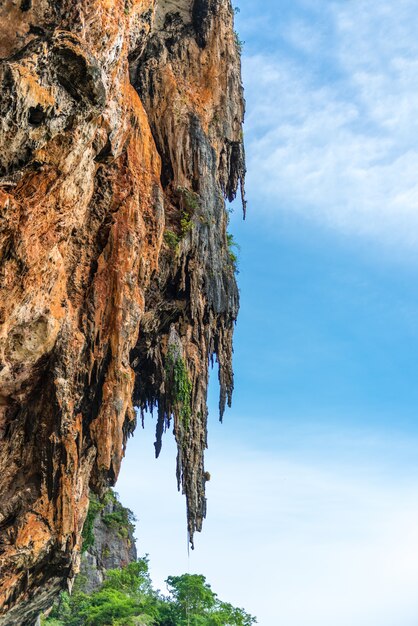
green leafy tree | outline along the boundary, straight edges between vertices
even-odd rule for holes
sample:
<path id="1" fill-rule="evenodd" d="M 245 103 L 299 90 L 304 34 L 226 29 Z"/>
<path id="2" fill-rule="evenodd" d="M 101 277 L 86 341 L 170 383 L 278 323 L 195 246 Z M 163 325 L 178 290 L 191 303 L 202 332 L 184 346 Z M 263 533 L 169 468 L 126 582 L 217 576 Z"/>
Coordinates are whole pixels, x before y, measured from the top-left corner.
<path id="1" fill-rule="evenodd" d="M 255 618 L 248 614 L 242 609 L 234 607 L 227 603 L 220 601 L 202 575 L 185 574 L 181 576 L 169 576 L 166 581 L 170 595 L 169 600 L 170 606 L 165 617 L 166 623 L 162 622 L 160 626 L 250 626 L 256 622 Z"/>
<path id="2" fill-rule="evenodd" d="M 143 626 L 157 623 L 159 597 L 153 590 L 148 569 L 148 560 L 143 558 L 119 570 L 110 570 L 107 574 L 106 579 L 101 588 L 89 595 L 81 591 L 77 591 L 71 596 L 65 593 L 61 594 L 60 602 L 51 613 L 49 618 L 44 621 L 45 626 L 95 626 Z"/>
<path id="3" fill-rule="evenodd" d="M 207 583 L 204 576 L 200 575 L 195 575 L 185 574 L 181 576 L 169 576 L 166 581 L 172 604 L 172 613 L 175 618 L 175 624 L 179 626 L 190 623 L 190 626 L 204 626 L 207 622 L 204 617 L 212 611 L 216 604 L 216 596 Z"/>
<path id="4" fill-rule="evenodd" d="M 204 576 L 185 574 L 181 576 L 169 576 L 166 581 L 170 596 L 166 597 L 153 589 L 148 568 L 148 559 L 145 557 L 121 569 L 107 572 L 106 579 L 100 589 L 90 594 L 83 593 L 81 585 L 75 585 L 73 594 L 63 593 L 58 604 L 54 608 L 48 618 L 44 618 L 42 623 L 46 626 L 251 626 L 256 620 L 243 610 L 221 601 L 213 591 Z"/>

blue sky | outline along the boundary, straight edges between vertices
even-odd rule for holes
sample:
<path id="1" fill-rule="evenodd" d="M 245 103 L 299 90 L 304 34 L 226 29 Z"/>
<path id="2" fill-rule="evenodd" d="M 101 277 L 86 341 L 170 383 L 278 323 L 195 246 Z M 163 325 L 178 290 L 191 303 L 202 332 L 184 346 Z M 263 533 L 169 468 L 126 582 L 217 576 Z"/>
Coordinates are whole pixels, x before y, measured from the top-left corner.
<path id="1" fill-rule="evenodd" d="M 418 49 L 416 3 L 406 0 L 387 2 L 303 0 L 258 2 L 240 0 L 236 26 L 244 45 L 243 67 L 247 104 L 245 135 L 248 158 L 248 219 L 243 223 L 237 209 L 232 221 L 234 236 L 241 243 L 240 270 L 241 309 L 235 340 L 236 389 L 233 406 L 221 426 L 217 421 L 217 385 L 210 389 L 211 412 L 207 466 L 211 474 L 207 523 L 187 564 L 184 500 L 176 492 L 174 471 L 175 449 L 168 435 L 161 460 L 153 460 L 153 421 L 130 442 L 118 489 L 123 501 L 138 514 L 139 552 L 150 552 L 153 579 L 162 589 L 165 576 L 189 570 L 205 574 L 219 595 L 257 615 L 261 626 L 416 626 L 418 618 L 418 364 Z"/>

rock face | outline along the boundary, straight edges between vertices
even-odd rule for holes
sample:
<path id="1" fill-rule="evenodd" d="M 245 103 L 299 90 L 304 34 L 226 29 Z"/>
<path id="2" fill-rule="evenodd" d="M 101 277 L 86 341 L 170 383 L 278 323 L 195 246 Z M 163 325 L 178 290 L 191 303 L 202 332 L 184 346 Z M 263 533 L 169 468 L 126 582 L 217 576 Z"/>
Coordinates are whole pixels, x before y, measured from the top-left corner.
<path id="1" fill-rule="evenodd" d="M 82 528 L 87 513 L 89 489 L 99 494 L 116 481 L 128 436 L 135 428 L 135 408 L 158 410 L 156 453 L 160 451 L 162 434 L 172 419 L 178 448 L 177 477 L 187 501 L 189 536 L 201 528 L 206 509 L 204 458 L 206 440 L 208 363 L 215 357 L 219 364 L 221 417 L 232 392 L 232 332 L 238 309 L 238 295 L 228 240 L 224 198 L 233 199 L 245 173 L 241 126 L 244 112 L 238 47 L 233 29 L 233 12 L 229 0 L 3 0 L 0 9 L 0 320 L 0 625 L 32 624 L 39 612 L 50 605 L 57 592 L 78 570 Z"/>
<path id="2" fill-rule="evenodd" d="M 137 553 L 135 543 L 133 517 L 132 512 L 121 505 L 113 493 L 109 490 L 100 501 L 96 497 L 91 501 L 87 518 L 83 531 L 84 541 L 78 580 L 83 591 L 88 594 L 96 590 L 102 585 L 107 570 L 123 568 L 130 563 L 137 560 Z"/>

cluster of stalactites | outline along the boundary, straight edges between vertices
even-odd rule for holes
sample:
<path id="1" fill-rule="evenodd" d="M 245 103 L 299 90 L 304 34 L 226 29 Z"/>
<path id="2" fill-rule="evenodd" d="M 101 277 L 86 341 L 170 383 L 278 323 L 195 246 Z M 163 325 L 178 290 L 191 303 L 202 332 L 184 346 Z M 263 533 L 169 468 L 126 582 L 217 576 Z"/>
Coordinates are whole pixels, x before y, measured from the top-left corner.
<path id="1" fill-rule="evenodd" d="M 240 187 L 245 218 L 245 159 L 242 130 L 244 107 L 239 55 L 233 23 L 233 12 L 230 0 L 197 0 L 180 3 L 177 13 L 168 2 L 157 6 L 157 17 L 147 45 L 132 55 L 131 79 L 144 105 L 162 164 L 161 182 L 164 194 L 165 238 L 159 260 L 159 269 L 146 295 L 146 312 L 141 325 L 139 341 L 131 356 L 136 378 L 134 402 L 143 411 L 157 407 L 156 454 L 160 452 L 163 434 L 172 423 L 178 449 L 177 462 L 178 487 L 186 495 L 189 537 L 193 545 L 193 533 L 201 529 L 206 512 L 205 484 L 208 477 L 204 464 L 204 452 L 207 446 L 207 394 L 210 363 L 218 362 L 220 391 L 219 410 L 222 418 L 226 405 L 230 405 L 233 390 L 232 349 L 233 330 L 239 308 L 239 297 L 227 234 L 228 216 L 224 202 L 234 200 Z M 170 87 L 169 94 L 163 88 L 168 79 Z M 210 101 L 204 100 L 204 93 L 211 93 Z"/>
<path id="2" fill-rule="evenodd" d="M 209 315 L 210 323 L 205 323 L 204 316 L 190 320 L 182 318 L 172 323 L 166 334 L 143 334 L 136 350 L 134 363 L 137 373 L 136 395 L 135 400 L 144 418 L 144 411 L 157 411 L 155 451 L 157 457 L 161 451 L 163 435 L 172 426 L 177 445 L 176 472 L 178 487 L 186 496 L 188 533 L 192 547 L 194 533 L 201 530 L 206 511 L 205 485 L 209 475 L 205 468 L 204 453 L 207 446 L 207 394 L 210 363 L 217 362 L 220 387 L 220 417 L 222 417 L 226 404 L 230 405 L 233 390 L 232 352 L 233 320 L 236 316 L 238 303 L 236 299 L 236 308 L 227 323 L 222 316 Z M 195 328 L 195 338 L 200 337 L 198 342 L 193 341 L 193 333 L 181 334 L 187 324 L 190 329 Z M 154 317 L 154 322 L 160 321 Z"/>

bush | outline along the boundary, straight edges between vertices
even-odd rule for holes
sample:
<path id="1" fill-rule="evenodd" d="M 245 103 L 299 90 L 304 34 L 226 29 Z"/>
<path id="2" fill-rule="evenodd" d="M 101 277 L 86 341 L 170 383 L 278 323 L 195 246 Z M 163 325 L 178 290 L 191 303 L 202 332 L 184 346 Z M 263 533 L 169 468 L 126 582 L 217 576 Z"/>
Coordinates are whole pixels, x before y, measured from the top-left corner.
<path id="1" fill-rule="evenodd" d="M 177 248 L 179 241 L 179 237 L 174 232 L 170 230 L 166 230 L 164 234 L 164 239 L 167 244 L 170 248 L 174 250 Z"/>
<path id="2" fill-rule="evenodd" d="M 85 520 L 82 532 L 82 538 L 83 542 L 82 547 L 83 552 L 89 550 L 94 544 L 94 536 L 93 532 L 95 519 L 98 514 L 103 508 L 104 504 L 100 502 L 98 498 L 95 494 L 91 493 L 90 495 L 88 512 Z"/>
<path id="3" fill-rule="evenodd" d="M 167 386 L 168 386 L 173 410 L 180 419 L 187 430 L 189 426 L 191 417 L 192 389 L 192 384 L 189 377 L 185 361 L 177 351 L 175 347 L 171 346 L 168 351 L 166 359 L 166 365 L 165 369 Z"/>
<path id="4" fill-rule="evenodd" d="M 239 244 L 236 243 L 232 234 L 228 233 L 226 234 L 228 249 L 228 253 L 229 259 L 233 267 L 234 272 L 238 272 L 238 257 L 237 252 L 239 252 L 240 248 Z"/>

